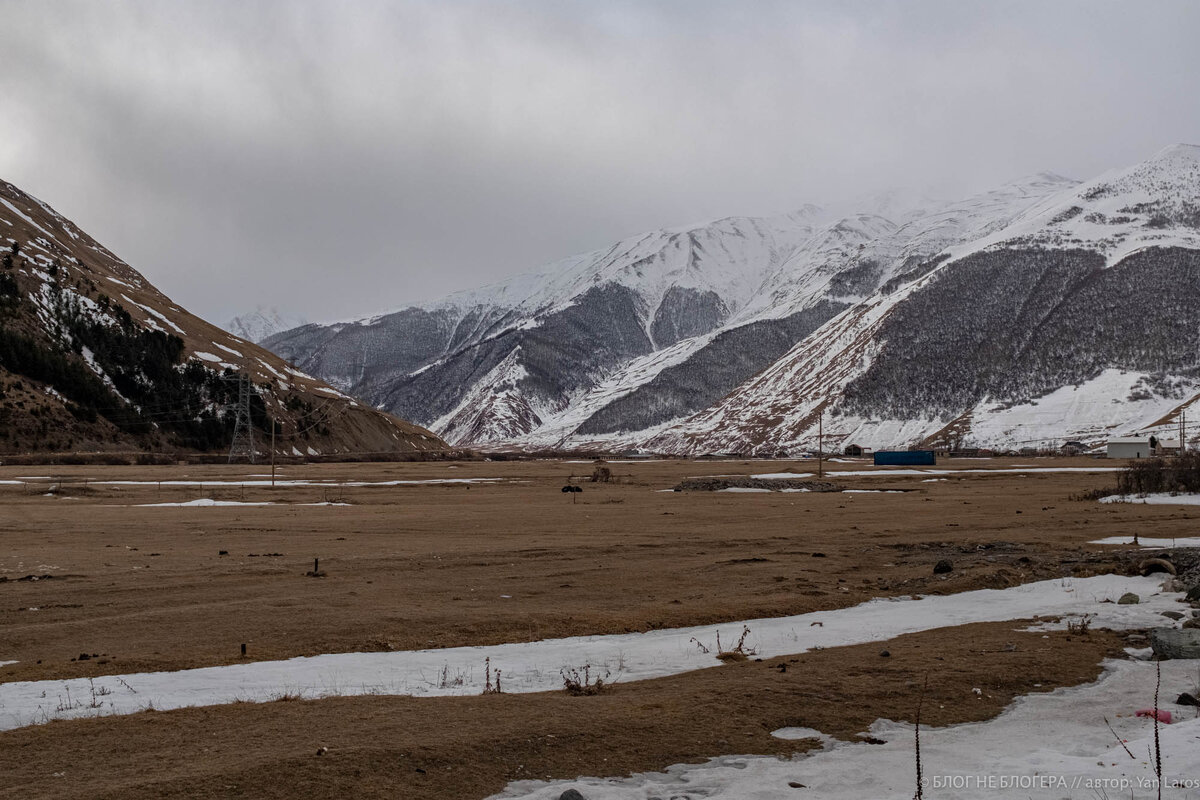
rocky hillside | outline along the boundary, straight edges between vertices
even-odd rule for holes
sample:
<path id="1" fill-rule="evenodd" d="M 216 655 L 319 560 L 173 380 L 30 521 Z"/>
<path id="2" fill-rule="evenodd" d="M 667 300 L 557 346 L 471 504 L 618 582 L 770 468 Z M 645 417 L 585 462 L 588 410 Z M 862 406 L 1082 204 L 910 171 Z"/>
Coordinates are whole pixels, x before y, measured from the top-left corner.
<path id="1" fill-rule="evenodd" d="M 357 397 L 427 425 L 453 442 L 502 448 L 645 448 L 673 452 L 787 452 L 815 447 L 817 415 L 824 410 L 831 442 L 880 447 L 927 443 L 1012 447 L 1072 439 L 1101 440 L 1111 433 L 1168 424 L 1194 394 L 1197 342 L 1195 253 L 1200 239 L 1200 148 L 1180 145 L 1084 184 L 1044 172 L 949 204 L 891 194 L 861 202 L 857 211 L 833 215 L 812 207 L 778 218 L 726 220 L 645 234 L 504 283 L 370 319 L 303 327 L 271 337 L 265 345 Z"/>
<path id="2" fill-rule="evenodd" d="M 0 453 L 110 451 L 116 450 L 221 451 L 230 447 L 239 374 L 248 375 L 254 386 L 251 417 L 264 453 L 272 419 L 278 422 L 277 445 L 280 453 L 300 455 L 442 451 L 447 446 L 434 434 L 360 403 L 265 350 L 193 316 L 155 289 L 143 276 L 45 204 L 6 182 L 0 186 Z"/>

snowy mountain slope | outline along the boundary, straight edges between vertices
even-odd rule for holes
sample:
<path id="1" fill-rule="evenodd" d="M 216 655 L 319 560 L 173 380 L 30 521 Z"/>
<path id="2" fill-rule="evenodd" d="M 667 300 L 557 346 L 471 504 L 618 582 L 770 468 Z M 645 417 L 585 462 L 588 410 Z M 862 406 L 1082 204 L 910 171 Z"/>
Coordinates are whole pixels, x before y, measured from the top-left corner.
<path id="1" fill-rule="evenodd" d="M 284 427 L 278 443 L 289 453 L 392 452 L 445 449 L 445 444 L 430 432 L 366 407 L 261 348 L 217 328 L 177 306 L 128 265 L 45 204 L 8 183 L 0 181 L 0 424 L 0 451 L 124 449 L 217 450 L 229 448 L 234 418 L 227 408 L 237 397 L 236 373 L 248 374 L 258 390 L 251 403 L 252 423 L 263 429 L 270 415 Z"/>
<path id="2" fill-rule="evenodd" d="M 768 219 L 728 218 L 704 225 L 661 230 L 625 240 L 608 248 L 557 262 L 535 273 L 478 290 L 459 293 L 438 302 L 361 320 L 324 326 L 310 325 L 269 338 L 266 346 L 377 406 L 433 424 L 457 420 L 454 431 L 476 430 L 505 439 L 530 433 L 536 425 L 562 412 L 602 380 L 635 359 L 712 332 L 746 304 L 765 277 L 815 232 L 819 210 L 809 207 L 788 215 Z M 512 399 L 497 366 L 510 357 L 525 370 L 518 382 L 528 412 L 508 416 L 505 426 L 468 419 L 506 405 L 477 387 L 476 382 L 494 383 L 496 392 Z M 649 377 L 654 370 L 634 370 Z"/>
<path id="3" fill-rule="evenodd" d="M 996 247 L 1038 247 L 1064 249 L 1086 249 L 1102 254 L 1110 266 L 1140 249 L 1148 247 L 1175 247 L 1196 248 L 1200 243 L 1200 145 L 1176 144 L 1164 148 L 1142 163 L 1126 169 L 1113 170 L 1080 186 L 1053 194 L 1032 205 L 1009 224 L 962 246 L 950 248 L 952 255 L 959 259 L 969 253 Z"/>
<path id="4" fill-rule="evenodd" d="M 1194 401 L 1200 384 L 1200 225 L 1193 206 L 1200 195 L 1200 148 L 1177 145 L 1141 164 L 1056 193 L 977 241 L 940 253 L 918 280 L 886 290 L 837 316 L 761 374 L 714 406 L 648 438 L 630 437 L 622 443 L 675 452 L 768 452 L 816 447 L 817 414 L 827 409 L 826 431 L 832 443 L 884 447 L 914 444 L 942 434 L 943 443 L 1010 446 L 1073 438 L 1092 440 L 1157 424 L 1171 426 L 1178 409 Z"/>

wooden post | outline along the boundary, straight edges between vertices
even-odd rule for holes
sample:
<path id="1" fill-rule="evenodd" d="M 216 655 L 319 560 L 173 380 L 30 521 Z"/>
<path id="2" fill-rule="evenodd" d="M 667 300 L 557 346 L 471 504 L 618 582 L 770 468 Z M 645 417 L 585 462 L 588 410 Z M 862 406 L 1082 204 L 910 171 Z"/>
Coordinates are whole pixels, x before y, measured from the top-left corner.
<path id="1" fill-rule="evenodd" d="M 247 653 L 247 646 L 245 643 L 241 643 L 241 657 L 245 657 Z"/>
<path id="2" fill-rule="evenodd" d="M 276 449 L 275 445 L 276 427 L 276 422 L 272 417 L 271 424 L 271 485 L 273 489 L 275 487 L 276 469 Z"/>
<path id="3" fill-rule="evenodd" d="M 318 558 L 314 558 L 314 562 L 313 573 L 315 574 L 319 572 L 319 560 Z"/>

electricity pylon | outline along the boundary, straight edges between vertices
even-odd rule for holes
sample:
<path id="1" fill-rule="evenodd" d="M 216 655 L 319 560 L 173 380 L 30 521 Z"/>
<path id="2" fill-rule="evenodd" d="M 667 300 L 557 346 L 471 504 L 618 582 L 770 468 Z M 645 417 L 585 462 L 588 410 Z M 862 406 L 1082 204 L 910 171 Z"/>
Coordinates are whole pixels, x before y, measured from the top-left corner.
<path id="1" fill-rule="evenodd" d="M 251 394 L 254 390 L 248 373 L 242 373 L 238 375 L 239 388 L 234 430 L 228 461 L 230 463 L 246 457 L 251 464 L 256 463 L 256 447 L 250 413 L 251 403 Z"/>

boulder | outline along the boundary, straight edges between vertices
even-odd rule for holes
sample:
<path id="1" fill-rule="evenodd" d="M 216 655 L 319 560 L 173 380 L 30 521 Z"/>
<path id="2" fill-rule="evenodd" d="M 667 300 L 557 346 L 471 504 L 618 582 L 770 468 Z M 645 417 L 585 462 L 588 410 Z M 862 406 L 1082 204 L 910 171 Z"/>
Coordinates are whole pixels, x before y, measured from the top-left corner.
<path id="1" fill-rule="evenodd" d="M 951 572 L 953 569 L 953 565 L 951 561 L 947 559 L 942 559 L 936 563 L 933 569 L 933 574 L 942 574 Z"/>
<path id="2" fill-rule="evenodd" d="M 1155 628 L 1151 633 L 1151 646 L 1155 654 L 1161 659 L 1193 659 L 1200 658 L 1200 629 Z"/>
<path id="3" fill-rule="evenodd" d="M 558 800 L 587 800 L 580 792 L 575 789 L 568 789 L 561 794 Z"/>
<path id="4" fill-rule="evenodd" d="M 1117 602 L 1122 605 L 1129 604 L 1140 604 L 1140 599 L 1138 595 L 1131 592 L 1129 592 L 1122 595 Z"/>

